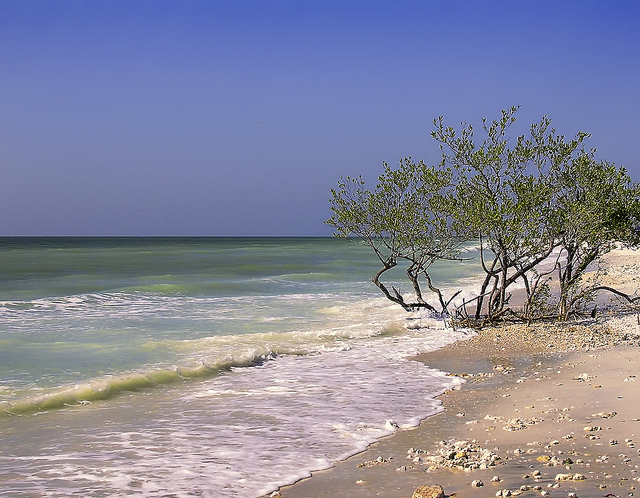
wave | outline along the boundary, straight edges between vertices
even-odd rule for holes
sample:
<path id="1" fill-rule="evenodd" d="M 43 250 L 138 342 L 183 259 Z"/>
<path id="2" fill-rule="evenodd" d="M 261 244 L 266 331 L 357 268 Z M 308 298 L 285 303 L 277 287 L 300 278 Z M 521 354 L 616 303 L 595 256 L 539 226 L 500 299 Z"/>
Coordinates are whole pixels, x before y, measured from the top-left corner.
<path id="1" fill-rule="evenodd" d="M 249 334 L 242 336 L 216 336 L 186 340 L 169 339 L 152 341 L 145 346 L 150 348 L 166 347 L 181 355 L 178 365 L 163 367 L 151 367 L 115 375 L 108 375 L 85 382 L 48 389 L 36 394 L 0 402 L 0 417 L 31 414 L 53 410 L 89 405 L 96 401 L 108 400 L 123 393 L 162 388 L 182 382 L 206 380 L 237 368 L 258 366 L 282 356 L 312 356 L 329 352 L 347 351 L 351 349 L 353 341 L 402 335 L 406 328 L 399 325 L 384 327 L 375 327 L 366 331 L 354 326 L 303 332 L 285 333 L 280 332 Z M 332 314 L 341 312 L 340 307 L 325 311 Z"/>
<path id="2" fill-rule="evenodd" d="M 155 368 L 144 371 L 127 373 L 119 375 L 111 375 L 73 386 L 63 386 L 38 395 L 0 403 L 0 416 L 24 415 L 69 407 L 88 405 L 95 401 L 110 399 L 124 392 L 133 392 L 166 386 L 177 383 L 210 378 L 235 368 L 259 365 L 276 357 L 277 353 L 267 349 L 263 348 L 254 350 L 238 356 L 228 356 L 222 359 L 191 365 L 174 366 L 169 368 Z"/>
<path id="3" fill-rule="evenodd" d="M 398 334 L 395 327 L 375 325 L 364 327 L 352 324 L 343 324 L 334 328 L 303 331 L 254 333 L 250 334 L 211 336 L 191 339 L 155 338 L 137 345 L 136 350 L 142 351 L 151 350 L 171 351 L 176 358 L 171 366 L 151 366 L 96 378 L 85 382 L 64 385 L 54 388 L 41 387 L 36 395 L 25 386 L 16 390 L 10 389 L 4 393 L 5 400 L 0 402 L 0 417 L 27 414 L 90 404 L 95 401 L 110 399 L 122 393 L 160 388 L 181 382 L 205 380 L 236 368 L 256 366 L 280 356 L 306 356 L 332 351 L 349 350 L 349 341 Z M 101 362 L 103 354 L 103 344 L 97 351 L 92 343 L 63 343 L 73 349 L 74 355 L 81 355 L 86 352 L 94 362 Z M 339 316 L 345 312 L 344 308 L 336 307 L 328 312 Z M 108 360 L 118 348 L 118 344 L 109 346 L 114 350 L 106 352 Z M 16 346 L 20 339 L 3 340 L 9 345 Z"/>

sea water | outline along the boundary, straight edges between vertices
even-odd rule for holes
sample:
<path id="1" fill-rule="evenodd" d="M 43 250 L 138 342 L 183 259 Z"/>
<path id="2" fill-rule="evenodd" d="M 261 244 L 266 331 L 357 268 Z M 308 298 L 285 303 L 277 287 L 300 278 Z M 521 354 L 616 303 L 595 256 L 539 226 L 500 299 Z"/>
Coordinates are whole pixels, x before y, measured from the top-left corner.
<path id="1" fill-rule="evenodd" d="M 402 427 L 410 427 L 441 409 L 436 396 L 455 385 L 453 378 L 407 357 L 468 337 L 469 331 L 452 329 L 405 310 L 385 299 L 370 280 L 380 266 L 372 252 L 362 244 L 330 238 L 1 238 L 0 245 L 0 495 L 4 496 L 206 496 L 210 497 L 261 496 L 365 449 L 369 444 Z M 477 261 L 443 263 L 433 269 L 433 279 L 448 293 L 465 287 L 478 274 Z M 407 287 L 396 272 L 397 285 Z"/>

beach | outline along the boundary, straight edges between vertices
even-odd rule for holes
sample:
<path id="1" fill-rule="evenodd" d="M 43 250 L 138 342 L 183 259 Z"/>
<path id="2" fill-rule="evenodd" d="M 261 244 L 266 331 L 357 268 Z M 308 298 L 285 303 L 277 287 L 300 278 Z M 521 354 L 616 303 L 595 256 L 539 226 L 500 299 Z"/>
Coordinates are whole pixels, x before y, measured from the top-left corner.
<path id="1" fill-rule="evenodd" d="M 334 496 L 408 498 L 421 486 L 440 485 L 447 496 L 466 497 L 517 496 L 595 497 L 640 495 L 640 327 L 637 314 L 620 303 L 610 303 L 610 296 L 603 296 L 599 304 L 604 311 L 595 319 L 557 323 L 518 324 L 483 329 L 477 336 L 413 358 L 465 380 L 462 387 L 439 396 L 445 411 L 426 419 L 416 429 L 402 430 L 370 446 L 367 450 L 276 493 L 284 498 Z M 616 250 L 605 259 L 601 281 L 629 293 L 637 290 L 640 257 L 636 251 Z"/>

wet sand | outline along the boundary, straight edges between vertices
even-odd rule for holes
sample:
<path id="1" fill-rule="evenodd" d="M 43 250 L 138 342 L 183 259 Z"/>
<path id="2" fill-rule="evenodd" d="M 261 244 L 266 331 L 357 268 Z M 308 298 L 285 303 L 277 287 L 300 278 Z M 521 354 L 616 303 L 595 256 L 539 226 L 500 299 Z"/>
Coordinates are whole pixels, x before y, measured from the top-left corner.
<path id="1" fill-rule="evenodd" d="M 619 308 L 614 314 L 604 315 L 595 320 L 557 324 L 514 325 L 484 329 L 477 336 L 416 358 L 432 367 L 460 376 L 466 381 L 459 390 L 448 392 L 440 397 L 445 411 L 426 419 L 415 429 L 403 430 L 369 447 L 366 451 L 297 483 L 281 489 L 275 496 L 286 498 L 337 497 L 366 497 L 409 498 L 418 486 L 436 484 L 442 485 L 447 496 L 466 497 L 519 496 L 585 497 L 640 496 L 640 327 L 637 314 Z M 616 251 L 610 258 L 606 277 L 628 292 L 637 289 L 640 257 L 636 252 Z"/>

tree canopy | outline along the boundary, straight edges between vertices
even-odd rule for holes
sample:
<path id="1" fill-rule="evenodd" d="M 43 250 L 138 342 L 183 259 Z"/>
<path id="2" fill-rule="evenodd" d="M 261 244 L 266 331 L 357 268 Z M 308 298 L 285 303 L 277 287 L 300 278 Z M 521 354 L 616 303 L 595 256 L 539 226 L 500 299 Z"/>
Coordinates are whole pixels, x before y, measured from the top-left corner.
<path id="1" fill-rule="evenodd" d="M 439 165 L 432 166 L 404 157 L 395 170 L 385 163 L 374 190 L 367 190 L 363 178 L 343 178 L 331 192 L 332 217 L 327 222 L 339 237 L 356 237 L 371 247 L 381 263 L 381 268 L 372 279 L 386 297 L 408 310 L 417 308 L 436 309 L 423 295 L 421 281 L 435 294 L 440 312 L 448 312 L 453 296 L 445 297 L 429 276 L 429 268 L 439 259 L 458 260 L 461 244 L 476 238 L 480 246 L 480 266 L 485 276 L 476 297 L 455 309 L 458 315 L 466 315 L 470 306 L 474 320 L 485 318 L 493 321 L 507 316 L 528 319 L 550 315 L 564 318 L 585 308 L 594 292 L 603 288 L 595 283 L 581 288 L 584 273 L 618 242 L 637 247 L 640 242 L 640 188 L 630 178 L 625 169 L 604 161 L 595 161 L 595 150 L 586 150 L 582 144 L 590 135 L 580 132 L 570 139 L 556 133 L 546 116 L 530 126 L 528 134 L 517 136 L 512 143 L 508 131 L 516 120 L 517 107 L 511 107 L 495 120 L 482 120 L 482 141 L 476 141 L 474 127 L 463 122 L 459 130 L 445 125 L 443 117 L 436 118 L 431 136 L 439 144 L 442 156 Z M 412 301 L 394 287 L 390 289 L 382 281 L 383 273 L 403 263 L 413 291 Z M 523 283 L 527 298 L 519 310 L 509 306 L 510 288 L 517 282 Z M 551 295 L 549 282 L 556 276 L 558 284 L 556 295 Z M 552 259 L 552 265 L 541 271 L 540 264 Z"/>
<path id="2" fill-rule="evenodd" d="M 444 297 L 433 284 L 429 275 L 429 268 L 437 259 L 452 259 L 456 257 L 459 247 L 469 237 L 446 207 L 454 198 L 454 184 L 452 180 L 452 171 L 446 168 L 428 166 L 422 161 L 416 163 L 409 157 L 401 160 L 398 169 L 392 169 L 387 163 L 383 164 L 384 169 L 374 190 L 367 190 L 361 177 L 341 179 L 337 189 L 332 190 L 331 204 L 334 215 L 326 222 L 336 229 L 336 236 L 345 237 L 354 236 L 366 242 L 374 251 L 382 266 L 372 280 L 388 298 L 408 310 L 418 308 L 436 309 L 424 299 L 419 277 L 424 278 L 431 291 L 437 293 L 441 310 L 446 310 L 447 304 Z M 415 300 L 409 303 L 395 286 L 391 290 L 381 281 L 382 274 L 397 266 L 399 260 L 406 262 L 406 273 L 415 294 Z"/>

